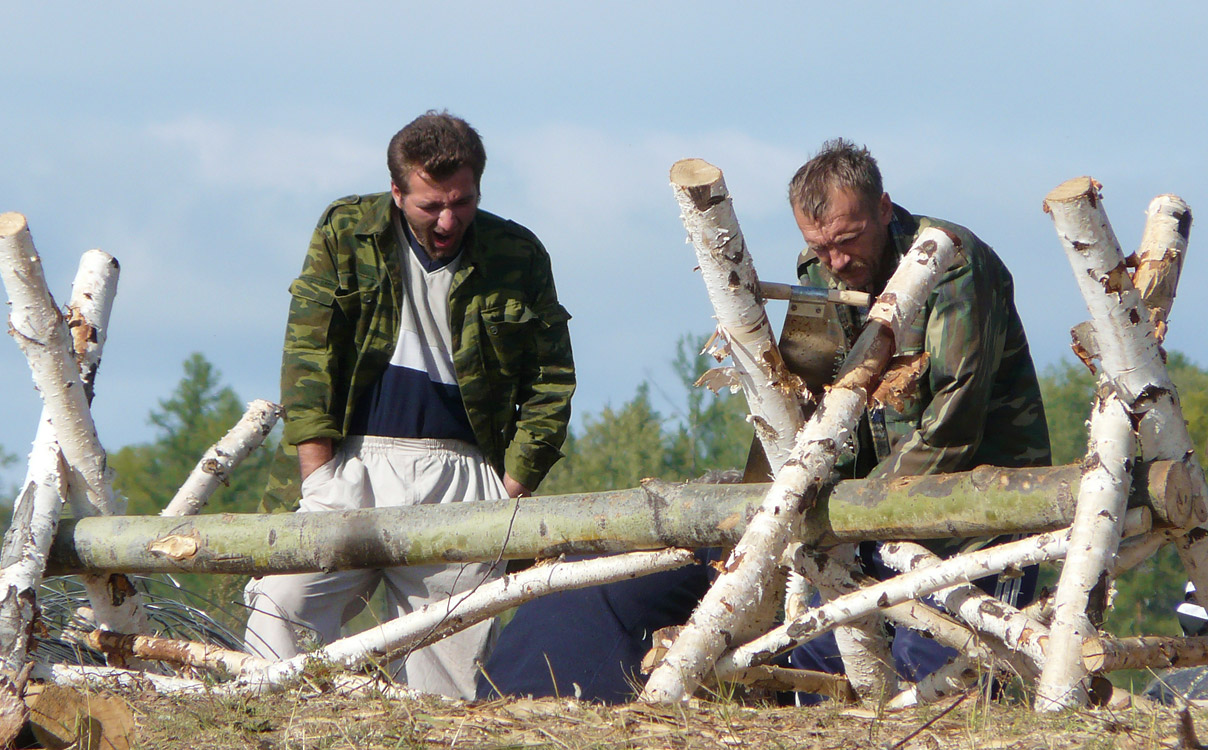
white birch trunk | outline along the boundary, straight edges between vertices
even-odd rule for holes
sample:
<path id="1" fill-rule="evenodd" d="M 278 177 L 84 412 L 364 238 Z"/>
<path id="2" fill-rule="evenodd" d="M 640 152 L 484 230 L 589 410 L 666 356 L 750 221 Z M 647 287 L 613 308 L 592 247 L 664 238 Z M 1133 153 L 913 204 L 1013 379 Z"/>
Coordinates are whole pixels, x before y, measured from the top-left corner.
<path id="1" fill-rule="evenodd" d="M 834 633 L 838 650 L 843 661 L 845 673 L 853 688 L 863 701 L 879 705 L 898 691 L 898 681 L 883 619 L 878 611 L 836 628 Z M 794 556 L 801 573 L 816 585 L 823 601 L 833 600 L 859 589 L 852 575 L 856 554 L 856 545 L 839 545 L 825 554 L 805 552 Z"/>
<path id="2" fill-rule="evenodd" d="M 642 552 L 577 561 L 542 564 L 482 585 L 474 589 L 428 605 L 411 613 L 351 637 L 342 639 L 310 653 L 273 663 L 267 668 L 246 672 L 228 689 L 236 691 L 248 688 L 271 689 L 302 671 L 308 660 L 315 659 L 353 668 L 371 658 L 386 658 L 397 652 L 420 648 L 534 598 L 566 590 L 614 582 L 681 567 L 696 560 L 690 550 L 667 549 L 655 552 Z"/>
<path id="3" fill-rule="evenodd" d="M 1050 192 L 1044 201 L 1072 268 L 1080 290 L 1091 313 L 1100 359 L 1104 370 L 1130 414 L 1141 419 L 1137 430 L 1145 461 L 1162 459 L 1188 462 L 1198 496 L 1208 496 L 1203 471 L 1194 454 L 1194 447 L 1184 422 L 1176 390 L 1167 373 L 1153 324 L 1129 275 L 1124 258 L 1103 207 L 1097 184 L 1087 176 L 1067 181 Z"/>
<path id="4" fill-rule="evenodd" d="M 12 332 L 29 363 L 49 417 L 54 425 L 57 439 L 70 470 L 69 483 L 83 489 L 87 515 L 112 515 L 116 510 L 105 454 L 99 443 L 66 325 L 47 289 L 39 258 L 35 250 L 24 216 L 16 213 L 0 214 L 0 274 L 11 302 L 10 324 Z"/>
<path id="5" fill-rule="evenodd" d="M 1105 635 L 1088 639 L 1082 643 L 1081 654 L 1086 670 L 1097 673 L 1108 672 L 1124 669 L 1157 670 L 1208 665 L 1208 636 L 1185 637 L 1144 636 L 1125 638 L 1116 638 Z"/>
<path id="6" fill-rule="evenodd" d="M 700 159 L 686 159 L 675 163 L 670 171 L 670 181 L 681 212 L 681 218 L 695 249 L 701 274 L 716 315 L 718 332 L 725 342 L 746 396 L 752 421 L 774 474 L 785 462 L 793 446 L 793 441 L 804 422 L 802 399 L 808 396 L 799 377 L 788 370 L 781 358 L 764 306 L 758 278 L 735 214 L 721 170 Z"/>
<path id="7" fill-rule="evenodd" d="M 1014 666 L 1021 666 L 1033 675 L 1038 675 L 1045 658 L 1045 648 L 1048 638 L 1048 627 L 1014 607 L 986 593 L 972 583 L 963 583 L 939 590 L 932 596 L 940 605 L 982 634 L 990 636 L 995 641 L 1003 644 L 1020 658 L 1007 658 L 1008 662 Z M 941 559 L 922 546 L 907 542 L 902 542 L 882 551 L 882 559 L 889 567 L 905 572 L 940 563 Z"/>
<path id="8" fill-rule="evenodd" d="M 719 679 L 724 679 L 735 670 L 768 662 L 778 654 L 827 632 L 835 627 L 872 612 L 925 596 L 947 587 L 1000 573 L 1009 568 L 1020 568 L 1063 557 L 1068 548 L 1068 528 L 960 555 L 867 587 L 811 609 L 804 615 L 773 630 L 766 635 L 731 651 L 717 661 L 714 671 Z M 1130 536 L 1148 530 L 1149 509 L 1137 508 L 1127 513 L 1124 534 Z M 900 543 L 882 544 L 882 553 L 896 554 L 893 548 Z"/>
<path id="9" fill-rule="evenodd" d="M 880 582 L 811 609 L 804 615 L 773 630 L 766 635 L 733 650 L 717 661 L 715 671 L 722 679 L 734 670 L 765 663 L 784 651 L 814 638 L 842 624 L 872 612 L 925 596 L 946 587 L 999 573 L 1010 567 L 1018 568 L 1063 557 L 1068 547 L 1068 530 L 1060 530 L 956 556 L 930 566 L 903 574 L 887 581 Z M 887 547 L 892 555 L 895 542 L 882 545 L 883 554 Z"/>
<path id="10" fill-rule="evenodd" d="M 228 484 L 230 473 L 254 450 L 261 445 L 276 423 L 282 412 L 281 407 L 268 401 L 259 399 L 249 403 L 244 415 L 234 427 L 207 451 L 168 505 L 160 514 L 166 517 L 178 517 L 198 514 L 219 486 Z"/>
<path id="11" fill-rule="evenodd" d="M 1115 393 L 1100 392 L 1090 419 L 1090 442 L 1073 525 L 1070 546 L 1056 592 L 1054 620 L 1050 628 L 1049 648 L 1037 689 L 1035 706 L 1038 711 L 1056 711 L 1075 706 L 1085 706 L 1089 699 L 1087 673 L 1082 663 L 1081 643 L 1097 633 L 1087 614 L 1091 591 L 1098 584 L 1106 584 L 1109 568 L 1119 546 L 1136 444 L 1129 415 Z"/>
<path id="12" fill-rule="evenodd" d="M 673 702 L 688 699 L 719 657 L 732 636 L 762 600 L 769 575 L 778 562 L 801 516 L 811 507 L 824 484 L 828 482 L 839 448 L 857 423 L 892 354 L 897 337 L 904 326 L 910 324 L 950 262 L 955 249 L 952 237 L 939 229 L 924 230 L 899 265 L 881 297 L 870 312 L 869 321 L 830 391 L 802 430 L 788 462 L 780 469 L 769 493 L 716 580 L 646 686 L 640 698 L 648 702 Z"/>
<path id="13" fill-rule="evenodd" d="M 35 591 L 46 567 L 47 555 L 57 527 L 64 498 L 69 496 L 70 488 L 65 479 L 66 471 L 56 439 L 49 408 L 44 407 L 30 457 L 29 465 L 22 491 L 14 504 L 14 522 L 6 536 L 0 574 L 0 591 L 4 592 L 4 603 L 0 605 L 0 643 L 6 650 L 5 667 L 16 671 L 25 659 Z M 68 325 L 74 357 L 86 394 L 86 402 L 90 402 L 96 373 L 100 363 L 119 273 L 117 261 L 101 250 L 91 250 L 83 254 L 72 289 L 72 297 L 67 309 Z M 76 491 L 76 512 L 89 512 L 82 493 Z M 94 583 L 88 593 L 98 598 L 102 589 Z M 9 607 L 20 601 L 25 610 L 19 614 Z"/>
<path id="14" fill-rule="evenodd" d="M 1072 179 L 1055 188 L 1045 199 L 1045 208 L 1051 215 L 1075 277 L 1092 316 L 1101 363 L 1127 410 L 1139 420 L 1138 431 L 1144 461 L 1164 459 L 1187 462 L 1195 489 L 1197 511 L 1203 511 L 1208 485 L 1186 426 L 1176 390 L 1167 373 L 1156 330 L 1128 273 L 1125 261 L 1103 207 L 1097 183 L 1087 177 Z M 1193 531 L 1188 542 L 1180 546 L 1180 555 L 1197 590 L 1208 590 L 1208 543 L 1196 544 L 1208 534 L 1203 529 Z M 1161 220 L 1160 212 L 1149 220 L 1154 229 L 1149 235 L 1178 244 L 1170 235 L 1169 222 Z M 1172 214 L 1178 212 L 1177 204 L 1170 203 Z"/>
<path id="15" fill-rule="evenodd" d="M 1168 317 L 1174 300 L 1186 250 L 1188 245 L 1192 216 L 1189 205 L 1176 195 L 1162 195 L 1153 199 L 1146 210 L 1147 220 L 1137 256 L 1137 267 L 1133 275 L 1133 282 L 1149 312 L 1149 316 L 1159 343 L 1165 338 Z"/>

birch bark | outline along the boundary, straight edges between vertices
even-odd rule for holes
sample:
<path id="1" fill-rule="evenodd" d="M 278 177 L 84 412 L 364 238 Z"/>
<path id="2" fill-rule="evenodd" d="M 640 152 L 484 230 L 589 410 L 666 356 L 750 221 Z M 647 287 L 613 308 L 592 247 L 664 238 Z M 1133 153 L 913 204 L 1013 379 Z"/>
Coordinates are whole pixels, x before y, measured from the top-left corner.
<path id="1" fill-rule="evenodd" d="M 770 572 L 777 563 L 802 515 L 812 507 L 823 485 L 828 481 L 840 446 L 857 423 L 894 350 L 898 333 L 913 319 L 943 272 L 948 268 L 955 249 L 953 238 L 939 229 L 924 230 L 898 266 L 886 289 L 870 312 L 869 321 L 840 372 L 836 382 L 800 433 L 788 462 L 780 470 L 764 502 L 684 630 L 651 676 L 640 698 L 648 702 L 673 702 L 687 699 L 716 662 L 732 636 L 762 600 Z"/>
<path id="2" fill-rule="evenodd" d="M 1038 684 L 1035 706 L 1038 711 L 1057 711 L 1069 707 L 1086 705 L 1089 699 L 1087 672 L 1082 662 L 1081 643 L 1097 633 L 1087 614 L 1092 588 L 1106 583 L 1112 561 L 1119 546 L 1136 442 L 1129 415 L 1115 393 L 1100 391 L 1090 421 L 1090 441 L 1068 553 L 1061 574 L 1055 598 L 1055 615 L 1050 630 L 1048 654 Z"/>
<path id="3" fill-rule="evenodd" d="M 750 409 L 750 416 L 774 474 L 786 462 L 793 445 L 793 440 L 804 422 L 803 399 L 808 397 L 800 379 L 788 370 L 781 358 L 765 308 L 758 278 L 735 214 L 733 204 L 720 169 L 700 159 L 686 159 L 675 163 L 670 171 L 670 180 L 689 239 L 695 250 L 701 274 L 716 315 L 718 332 L 734 364 Z"/>
<path id="4" fill-rule="evenodd" d="M 197 515 L 220 485 L 227 484 L 230 473 L 254 450 L 261 445 L 273 428 L 282 413 L 281 407 L 265 400 L 258 399 L 248 404 L 246 412 L 234 427 L 207 451 L 168 505 L 162 512 L 160 516 L 173 517 Z"/>
<path id="5" fill-rule="evenodd" d="M 669 549 L 656 552 L 642 552 L 570 562 L 555 562 L 539 565 L 488 583 L 440 602 L 434 602 L 418 610 L 354 636 L 336 641 L 314 652 L 274 663 L 265 668 L 246 672 L 223 689 L 236 692 L 248 689 L 270 689 L 302 671 L 307 661 L 313 659 L 351 667 L 373 658 L 387 658 L 393 653 L 422 647 L 529 600 L 560 591 L 608 583 L 681 567 L 694 561 L 693 554 L 688 550 Z"/>

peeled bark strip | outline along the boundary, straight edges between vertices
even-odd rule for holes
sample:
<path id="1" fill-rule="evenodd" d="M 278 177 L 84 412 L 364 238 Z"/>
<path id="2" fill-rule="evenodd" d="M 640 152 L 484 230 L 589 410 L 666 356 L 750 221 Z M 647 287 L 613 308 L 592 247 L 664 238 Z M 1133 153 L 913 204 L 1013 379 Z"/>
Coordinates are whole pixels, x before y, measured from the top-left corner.
<path id="1" fill-rule="evenodd" d="M 762 637 L 735 649 L 718 660 L 715 670 L 722 679 L 735 670 L 768 662 L 777 655 L 797 645 L 808 641 L 840 625 L 881 609 L 922 597 L 952 585 L 999 573 L 1008 568 L 1018 568 L 1059 558 L 1065 554 L 1068 544 L 1068 531 L 1057 531 L 960 555 L 864 588 L 813 608 L 804 615 L 779 627 Z M 893 551 L 894 543 L 887 543 L 881 548 Z"/>
<path id="2" fill-rule="evenodd" d="M 124 634 L 94 629 L 85 639 L 88 646 L 107 655 L 117 655 L 120 662 L 132 657 L 148 661 L 163 661 L 182 666 L 187 666 L 234 674 L 267 667 L 271 661 L 247 654 L 201 643 L 149 636 Z"/>
<path id="3" fill-rule="evenodd" d="M 1137 253 L 1137 267 L 1133 275 L 1133 283 L 1147 308 L 1159 343 L 1165 338 L 1168 317 L 1173 303 L 1189 239 L 1192 217 L 1189 205 L 1176 195 L 1162 195 L 1151 200 L 1146 213 L 1147 219 L 1140 247 Z"/>
<path id="4" fill-rule="evenodd" d="M 788 462 L 779 471 L 765 501 L 730 556 L 723 571 L 711 587 L 660 666 L 654 671 L 640 698 L 648 702 L 672 702 L 688 699 L 727 646 L 727 640 L 762 600 L 769 576 L 802 516 L 811 509 L 837 458 L 837 451 L 857 423 L 893 352 L 896 339 L 904 325 L 909 325 L 951 261 L 955 248 L 953 238 L 942 230 L 925 229 L 900 263 L 885 290 L 870 312 L 868 323 L 820 406 L 802 430 Z"/>
<path id="5" fill-rule="evenodd" d="M 1089 672 L 1102 673 L 1125 669 L 1154 670 L 1208 665 L 1208 636 L 1180 637 L 1145 636 L 1125 638 L 1118 638 L 1103 635 L 1085 640 L 1080 651 L 1085 667 Z"/>
<path id="6" fill-rule="evenodd" d="M 161 514 L 166 517 L 176 517 L 197 515 L 220 485 L 229 484 L 229 474 L 254 450 L 261 445 L 276 423 L 282 413 L 281 407 L 268 401 L 258 399 L 248 404 L 246 412 L 236 425 L 221 439 L 208 449 L 193 471 Z"/>
<path id="7" fill-rule="evenodd" d="M 1133 459 L 1136 443 L 1129 415 L 1117 395 L 1101 391 L 1090 419 L 1090 441 L 1074 524 L 1071 529 L 1071 541 L 1056 593 L 1054 620 L 1050 628 L 1048 655 L 1037 687 L 1036 708 L 1043 711 L 1056 711 L 1069 707 L 1086 705 L 1089 699 L 1087 673 L 1082 662 L 1081 643 L 1098 632 L 1087 615 L 1092 589 L 1107 583 L 1110 564 L 1119 546 Z"/>
<path id="8" fill-rule="evenodd" d="M 691 550 L 668 549 L 656 552 L 646 552 L 569 562 L 545 563 L 482 585 L 477 588 L 425 606 L 418 610 L 354 636 L 334 642 L 311 653 L 273 663 L 269 667 L 244 673 L 228 690 L 271 689 L 302 671 L 307 661 L 313 659 L 352 667 L 374 658 L 386 658 L 398 652 L 420 648 L 529 600 L 561 591 L 609 583 L 678 568 L 695 561 Z"/>
<path id="9" fill-rule="evenodd" d="M 745 244 L 721 170 L 700 159 L 685 159 L 674 164 L 670 173 L 670 181 L 681 210 L 681 217 L 696 252 L 701 274 L 718 321 L 718 331 L 725 341 L 748 403 L 752 419 L 773 471 L 778 470 L 788 458 L 795 437 L 804 422 L 802 399 L 805 392 L 800 378 L 788 370 L 781 358 L 764 306 L 757 275 Z"/>

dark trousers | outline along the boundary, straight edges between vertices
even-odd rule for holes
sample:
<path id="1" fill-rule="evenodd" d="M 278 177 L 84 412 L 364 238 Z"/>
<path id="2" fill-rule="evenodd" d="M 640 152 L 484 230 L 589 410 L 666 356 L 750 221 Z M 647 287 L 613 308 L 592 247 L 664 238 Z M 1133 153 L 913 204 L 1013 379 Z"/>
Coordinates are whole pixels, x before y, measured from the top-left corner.
<path id="1" fill-rule="evenodd" d="M 519 695 L 579 697 L 584 700 L 608 703 L 630 702 L 642 685 L 640 662 L 652 645 L 652 633 L 661 628 L 685 623 L 709 586 L 711 569 L 704 565 L 696 565 L 625 581 L 551 595 L 523 604 L 504 629 L 478 680 L 478 698 Z M 696 553 L 702 559 L 710 549 Z"/>

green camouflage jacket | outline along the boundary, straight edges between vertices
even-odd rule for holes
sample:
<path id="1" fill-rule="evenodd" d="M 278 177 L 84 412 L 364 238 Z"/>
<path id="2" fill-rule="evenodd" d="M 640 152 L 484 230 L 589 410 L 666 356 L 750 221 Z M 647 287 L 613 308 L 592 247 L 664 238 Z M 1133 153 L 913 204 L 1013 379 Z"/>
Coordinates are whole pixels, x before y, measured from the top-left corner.
<path id="1" fill-rule="evenodd" d="M 963 227 L 923 216 L 913 216 L 896 204 L 890 227 L 890 267 L 894 269 L 922 229 L 934 226 L 949 230 L 961 239 L 962 249 L 899 344 L 893 365 L 910 382 L 903 395 L 874 400 L 860 428 L 856 459 L 847 464 L 843 475 L 887 477 L 964 471 L 983 465 L 1015 467 L 1048 465 L 1051 461 L 1048 431 L 1038 382 L 1022 325 L 1014 305 L 1012 276 L 991 248 Z M 798 274 L 803 285 L 843 287 L 808 250 L 799 259 Z M 850 337 L 864 324 L 864 314 L 846 306 L 838 307 Z"/>
<path id="2" fill-rule="evenodd" d="M 477 441 L 493 468 L 534 489 L 561 455 L 575 382 L 566 311 L 558 302 L 548 254 L 537 238 L 523 226 L 479 210 L 463 241 L 463 258 L 449 292 L 453 357 L 460 392 Z M 382 193 L 338 199 L 326 209 L 313 235 L 300 276 L 289 286 L 292 297 L 285 339 L 282 372 L 282 398 L 286 413 L 284 436 L 262 504 L 263 510 L 293 510 L 301 494 L 295 444 L 324 436 L 338 441 L 346 435 L 358 397 L 374 384 L 388 364 L 398 338 L 402 289 L 400 244 L 391 225 L 391 195 Z"/>

